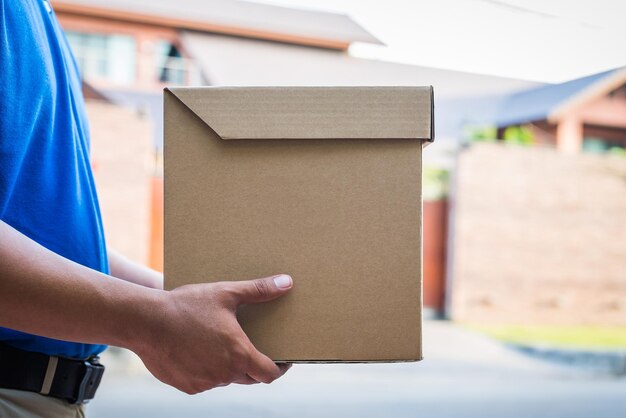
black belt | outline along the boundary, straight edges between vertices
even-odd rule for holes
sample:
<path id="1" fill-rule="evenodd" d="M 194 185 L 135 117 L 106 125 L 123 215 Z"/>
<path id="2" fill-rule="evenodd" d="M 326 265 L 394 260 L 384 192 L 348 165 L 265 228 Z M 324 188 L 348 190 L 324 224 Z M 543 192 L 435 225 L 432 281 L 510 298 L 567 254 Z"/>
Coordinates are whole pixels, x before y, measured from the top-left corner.
<path id="1" fill-rule="evenodd" d="M 93 398 L 100 383 L 105 367 L 98 362 L 99 358 L 95 356 L 82 360 L 53 356 L 22 350 L 0 343 L 0 387 L 33 392 L 66 400 L 73 404 L 82 404 Z"/>

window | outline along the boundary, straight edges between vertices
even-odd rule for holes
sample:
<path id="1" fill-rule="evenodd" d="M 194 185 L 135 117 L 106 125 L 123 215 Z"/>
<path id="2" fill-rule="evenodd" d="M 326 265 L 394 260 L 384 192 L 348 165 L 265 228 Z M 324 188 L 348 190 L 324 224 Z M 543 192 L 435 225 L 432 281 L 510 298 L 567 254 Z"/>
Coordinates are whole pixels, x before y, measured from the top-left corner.
<path id="1" fill-rule="evenodd" d="M 585 137 L 583 141 L 583 152 L 588 153 L 596 154 L 611 153 L 619 153 L 620 155 L 624 155 L 626 140 L 608 139 L 596 137 Z"/>
<path id="2" fill-rule="evenodd" d="M 185 79 L 187 69 L 185 60 L 176 46 L 166 41 L 159 41 L 156 45 L 156 67 L 158 79 L 161 83 L 184 85 L 186 80 Z"/>
<path id="3" fill-rule="evenodd" d="M 67 36 L 82 76 L 86 81 L 103 81 L 108 83 L 125 85 L 134 83 L 136 78 L 136 43 L 134 38 L 130 36 L 88 33 L 68 31 Z"/>

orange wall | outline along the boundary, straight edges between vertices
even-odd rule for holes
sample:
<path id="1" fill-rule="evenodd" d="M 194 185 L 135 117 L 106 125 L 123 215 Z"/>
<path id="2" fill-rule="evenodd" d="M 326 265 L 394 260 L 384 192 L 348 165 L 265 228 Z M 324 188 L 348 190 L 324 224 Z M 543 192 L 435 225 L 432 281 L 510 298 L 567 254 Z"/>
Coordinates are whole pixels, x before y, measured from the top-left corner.
<path id="1" fill-rule="evenodd" d="M 163 271 L 163 253 L 164 243 L 163 228 L 164 214 L 163 205 L 164 201 L 163 190 L 163 176 L 152 176 L 150 184 L 151 195 L 150 208 L 150 232 L 149 255 L 149 266 L 154 269 L 159 271 Z"/>
<path id="2" fill-rule="evenodd" d="M 444 309 L 445 272 L 447 224 L 447 200 L 438 200 L 436 201 L 425 201 L 423 206 L 423 268 L 424 272 L 423 295 L 423 300 L 424 306 L 440 312 Z"/>

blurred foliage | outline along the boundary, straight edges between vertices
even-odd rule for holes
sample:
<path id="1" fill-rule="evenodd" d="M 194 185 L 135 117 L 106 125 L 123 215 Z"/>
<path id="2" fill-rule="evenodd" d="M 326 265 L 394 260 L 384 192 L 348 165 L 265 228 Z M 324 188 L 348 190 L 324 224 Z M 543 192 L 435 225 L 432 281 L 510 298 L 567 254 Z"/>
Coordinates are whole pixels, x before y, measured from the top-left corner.
<path id="1" fill-rule="evenodd" d="M 512 144 L 526 146 L 532 145 L 534 142 L 534 136 L 532 131 L 530 128 L 523 126 L 512 126 L 505 129 L 503 139 L 507 144 Z"/>
<path id="2" fill-rule="evenodd" d="M 470 142 L 495 142 L 497 139 L 497 128 L 494 126 L 487 126 L 479 127 L 475 126 L 471 126 L 466 128 L 465 133 L 466 138 L 468 138 Z"/>
<path id="3" fill-rule="evenodd" d="M 534 144 L 534 136 L 532 131 L 529 127 L 523 126 L 512 126 L 505 129 L 502 138 L 498 138 L 498 131 L 496 126 L 473 126 L 466 128 L 465 136 L 471 142 L 494 142 L 500 139 L 504 140 L 505 143 L 510 144 L 526 146 Z"/>
<path id="4" fill-rule="evenodd" d="M 611 155 L 622 157 L 626 157 L 626 150 L 625 148 L 617 147 L 613 147 L 608 150 L 608 153 Z"/>
<path id="5" fill-rule="evenodd" d="M 567 348 L 593 348 L 626 349 L 626 327 L 603 327 L 581 326 L 534 326 L 504 325 L 500 326 L 468 325 L 469 328 L 505 342 L 531 345 L 536 344 Z"/>
<path id="6" fill-rule="evenodd" d="M 445 198 L 448 194 L 449 189 L 450 173 L 448 170 L 437 167 L 428 166 L 424 166 L 423 171 L 423 198 L 426 200 L 437 200 Z"/>

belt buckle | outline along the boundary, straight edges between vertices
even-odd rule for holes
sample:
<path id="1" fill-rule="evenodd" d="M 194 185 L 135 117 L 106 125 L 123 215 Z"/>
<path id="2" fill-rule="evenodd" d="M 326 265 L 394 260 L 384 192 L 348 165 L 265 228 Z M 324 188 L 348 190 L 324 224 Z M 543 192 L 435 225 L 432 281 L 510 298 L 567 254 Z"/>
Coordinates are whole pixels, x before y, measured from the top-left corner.
<path id="1" fill-rule="evenodd" d="M 76 398 L 70 403 L 75 404 L 84 404 L 93 398 L 101 380 L 105 367 L 99 363 L 99 358 L 95 356 L 82 362 L 82 364 L 85 368 L 85 372 L 78 387 Z"/>

